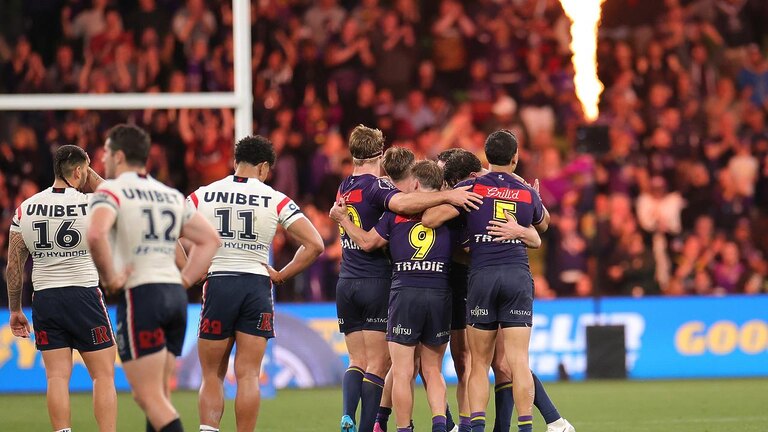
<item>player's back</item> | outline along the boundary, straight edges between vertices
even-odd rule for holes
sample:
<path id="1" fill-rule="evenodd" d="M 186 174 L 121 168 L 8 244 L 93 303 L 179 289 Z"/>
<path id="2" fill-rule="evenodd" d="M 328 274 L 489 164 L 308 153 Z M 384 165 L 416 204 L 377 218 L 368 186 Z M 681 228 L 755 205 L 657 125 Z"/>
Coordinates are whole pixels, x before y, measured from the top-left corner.
<path id="1" fill-rule="evenodd" d="M 51 187 L 36 194 L 23 202 L 14 215 L 11 230 L 22 234 L 25 244 L 33 259 L 32 279 L 34 290 L 71 286 L 93 287 L 98 285 L 98 274 L 89 253 L 85 236 L 88 213 L 88 197 L 74 188 L 55 188 Z"/>
<path id="2" fill-rule="evenodd" d="M 344 198 L 347 205 L 349 215 L 353 223 L 367 231 L 374 227 L 388 207 L 389 200 L 399 192 L 389 180 L 368 174 L 357 176 L 348 176 L 339 187 L 338 197 Z M 340 278 L 391 278 L 391 266 L 389 258 L 384 250 L 365 252 L 340 228 L 342 251 L 342 258 Z"/>
<path id="3" fill-rule="evenodd" d="M 448 277 L 451 264 L 453 252 L 457 237 L 457 232 L 449 224 L 445 224 L 435 229 L 424 227 L 419 216 L 408 217 L 386 211 L 374 229 L 385 239 L 389 241 L 389 248 L 393 264 L 392 283 L 392 288 L 405 287 L 416 287 L 449 290 Z"/>
<path id="4" fill-rule="evenodd" d="M 492 236 L 486 231 L 490 221 L 506 221 L 508 216 L 513 218 L 522 226 L 526 227 L 540 222 L 544 216 L 542 203 L 537 193 L 531 188 L 510 174 L 499 172 L 491 172 L 485 175 L 459 183 L 457 187 L 471 185 L 472 191 L 484 197 L 480 208 L 465 214 L 466 224 L 471 260 L 471 268 L 475 270 L 483 267 L 499 265 L 521 265 L 528 266 L 528 258 L 525 244 L 519 240 L 494 242 Z"/>
<path id="5" fill-rule="evenodd" d="M 126 285 L 127 289 L 146 284 L 181 283 L 180 272 L 175 263 L 175 248 L 182 226 L 195 213 L 185 207 L 184 196 L 180 192 L 163 184 L 149 176 L 127 171 L 115 179 L 103 183 L 93 195 L 91 207 L 102 205 L 112 206 L 116 211 L 117 217 L 113 232 L 113 250 L 118 264 L 131 269 Z"/>
<path id="6" fill-rule="evenodd" d="M 268 263 L 270 247 L 278 226 L 282 225 L 286 228 L 302 216 L 300 209 L 289 197 L 256 179 L 236 176 L 227 176 L 225 178 L 200 188 L 188 197 L 187 202 L 201 213 L 217 229 L 221 238 L 221 245 L 212 261 L 210 272 L 231 272 L 269 275 L 263 264 Z"/>

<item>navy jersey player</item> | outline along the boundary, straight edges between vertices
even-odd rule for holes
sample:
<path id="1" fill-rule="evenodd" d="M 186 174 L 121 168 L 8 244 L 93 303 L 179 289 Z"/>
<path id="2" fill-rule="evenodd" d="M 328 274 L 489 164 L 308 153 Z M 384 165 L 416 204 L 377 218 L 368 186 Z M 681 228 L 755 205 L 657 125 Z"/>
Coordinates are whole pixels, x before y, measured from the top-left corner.
<path id="1" fill-rule="evenodd" d="M 32 309 L 36 348 L 41 351 L 47 375 L 47 401 L 49 416 L 54 431 L 70 431 L 69 377 L 72 371 L 72 350 L 78 350 L 93 380 L 94 413 L 100 431 L 116 431 L 117 402 L 114 381 L 114 365 L 115 353 L 113 333 L 101 291 L 98 287 L 98 276 L 85 243 L 85 231 L 88 214 L 88 197 L 79 190 L 91 189 L 103 181 L 97 174 L 89 169 L 89 159 L 85 151 L 76 146 L 66 145 L 58 148 L 54 156 L 54 168 L 55 180 L 53 186 L 25 200 L 15 212 L 10 229 L 7 276 L 11 331 L 17 337 L 30 337 L 29 325 L 21 307 L 21 295 L 24 266 L 30 253 L 33 260 L 32 278 L 34 291 Z"/>
<path id="2" fill-rule="evenodd" d="M 274 337 L 273 323 L 274 313 L 271 282 L 279 284 L 306 269 L 324 250 L 322 239 L 312 224 L 289 197 L 265 184 L 276 156 L 271 142 L 260 136 L 250 136 L 236 142 L 234 155 L 235 173 L 211 184 L 200 188 L 188 197 L 188 205 L 199 212 L 218 228 L 222 243 L 212 261 L 204 291 L 199 331 L 198 350 L 202 372 L 202 383 L 199 394 L 200 431 L 218 431 L 224 407 L 224 372 L 228 369 L 231 350 L 237 345 L 234 366 L 237 381 L 236 408 L 236 422 L 239 431 L 250 431 L 255 429 L 260 402 L 259 385 L 261 366 L 268 339 Z M 300 246 L 293 260 L 279 271 L 272 269 L 268 264 L 271 244 L 279 225 L 284 227 Z"/>
<path id="3" fill-rule="evenodd" d="M 398 430 L 408 430 L 413 408 L 412 384 L 417 345 L 421 344 L 421 371 L 425 380 L 433 421 L 433 430 L 444 431 L 446 426 L 445 384 L 442 375 L 442 361 L 450 333 L 451 309 L 451 296 L 448 281 L 452 253 L 458 237 L 457 231 L 444 225 L 435 230 L 423 227 L 419 215 L 408 216 L 386 211 L 373 229 L 367 232 L 356 226 L 348 219 L 342 207 L 335 207 L 331 214 L 334 220 L 339 221 L 352 238 L 367 250 L 377 249 L 389 244 L 393 264 L 392 285 L 389 301 L 387 338 L 392 359 L 393 388 L 392 392 Z M 410 178 L 403 181 L 409 184 L 402 191 L 438 192 L 443 184 L 442 171 L 433 161 L 422 161 L 414 164 L 410 171 Z"/>
<path id="4" fill-rule="evenodd" d="M 489 223 L 494 220 L 503 222 L 512 217 L 523 227 L 545 223 L 547 213 L 536 191 L 513 174 L 518 158 L 516 138 L 510 131 L 500 130 L 489 135 L 485 143 L 485 153 L 490 165 L 489 173 L 458 184 L 458 186 L 471 186 L 473 191 L 483 196 L 483 203 L 478 211 L 464 212 L 443 206 L 431 209 L 425 213 L 423 223 L 435 229 L 444 220 L 452 219 L 461 213 L 466 227 L 471 260 L 467 299 L 468 325 L 467 333 L 472 360 L 468 387 L 473 431 L 484 431 L 486 406 L 488 401 L 488 384 L 487 373 L 492 360 L 497 330 L 502 329 L 505 351 L 512 376 L 513 392 L 518 408 L 518 427 L 520 431 L 529 431 L 532 427 L 533 381 L 528 364 L 528 348 L 532 322 L 533 284 L 524 242 L 519 239 L 496 241 L 488 232 Z"/>
<path id="5" fill-rule="evenodd" d="M 495 408 L 496 412 L 493 432 L 505 432 L 509 430 L 514 404 L 511 380 L 511 374 L 508 363 L 504 355 L 504 348 L 502 338 L 497 338 L 496 347 L 491 365 L 494 372 L 495 386 Z M 473 154 L 462 149 L 448 156 L 444 165 L 445 180 L 448 185 L 452 186 L 462 181 L 481 176 L 489 171 L 482 169 L 480 160 Z M 488 231 L 499 241 L 503 240 L 522 239 L 528 247 L 537 247 L 541 240 L 536 231 L 543 231 L 547 228 L 541 224 L 526 228 L 519 225 L 514 218 L 509 217 L 507 221 L 492 221 Z M 538 377 L 532 372 L 535 388 L 534 405 L 538 408 L 547 424 L 547 432 L 574 432 L 575 430 L 569 422 L 561 417 Z M 453 263 L 451 270 L 452 274 L 451 283 L 455 286 L 463 284 L 466 289 L 466 273 L 463 279 L 455 279 L 457 263 Z M 468 420 L 460 428 L 460 432 L 469 432 Z M 454 351 L 453 340 L 455 333 L 452 331 L 451 350 Z M 538 181 L 533 182 L 533 188 L 537 191 Z M 463 306 L 466 314 L 466 298 L 464 298 Z"/>
<path id="6" fill-rule="evenodd" d="M 147 175 L 145 169 L 150 147 L 149 136 L 140 128 L 129 125 L 117 125 L 110 130 L 105 144 L 104 165 L 108 180 L 97 189 L 90 201 L 91 212 L 87 235 L 88 244 L 102 283 L 111 292 L 123 291 L 118 308 L 118 351 L 135 399 L 147 416 L 148 429 L 165 432 L 183 431 L 179 416 L 170 401 L 169 385 L 176 359 L 181 353 L 186 327 L 187 298 L 185 288 L 202 278 L 219 244 L 219 238 L 214 228 L 200 215 L 185 206 L 184 196 Z M 176 265 L 176 244 L 181 234 L 194 245 L 185 266 L 180 272 Z"/>
<path id="7" fill-rule="evenodd" d="M 342 261 L 336 296 L 337 309 L 340 331 L 345 334 L 345 340 L 350 357 L 350 364 L 343 381 L 343 412 L 341 427 L 343 432 L 355 430 L 354 420 L 358 399 L 362 401 L 360 432 L 372 432 L 382 392 L 384 382 L 383 377 L 389 368 L 390 361 L 385 337 L 387 305 L 390 285 L 391 267 L 388 257 L 383 251 L 368 253 L 363 250 L 341 229 Z M 352 175 L 343 181 L 338 192 L 338 200 L 347 204 L 349 218 L 358 226 L 366 230 L 372 229 L 386 209 L 401 214 L 417 214 L 433 206 L 445 203 L 473 209 L 480 196 L 466 191 L 468 187 L 443 192 L 402 194 L 388 179 L 380 178 L 384 141 L 381 131 L 360 125 L 353 130 L 350 136 L 349 146 L 355 168 Z"/>

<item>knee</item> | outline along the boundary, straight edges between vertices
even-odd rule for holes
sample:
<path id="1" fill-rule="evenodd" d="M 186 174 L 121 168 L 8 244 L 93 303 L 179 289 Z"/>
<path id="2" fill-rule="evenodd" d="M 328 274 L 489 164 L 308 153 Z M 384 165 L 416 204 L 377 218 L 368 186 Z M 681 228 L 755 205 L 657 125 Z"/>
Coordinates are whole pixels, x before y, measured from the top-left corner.
<path id="1" fill-rule="evenodd" d="M 501 380 L 506 381 L 511 380 L 512 374 L 511 368 L 504 358 L 503 358 L 493 360 L 492 367 L 497 381 Z"/>
<path id="2" fill-rule="evenodd" d="M 453 358 L 454 364 L 454 368 L 457 375 L 460 379 L 466 375 L 469 365 L 470 359 L 468 354 L 460 354 Z"/>
<path id="3" fill-rule="evenodd" d="M 366 371 L 382 377 L 387 373 L 391 365 L 390 359 L 388 355 L 379 355 L 368 359 L 367 364 Z"/>
<path id="4" fill-rule="evenodd" d="M 349 367 L 357 367 L 363 370 L 366 370 L 367 366 L 367 364 L 365 356 L 361 355 L 354 355 L 350 354 L 349 359 Z"/>
<path id="5" fill-rule="evenodd" d="M 151 406 L 151 399 L 147 393 L 141 391 L 133 390 L 132 393 L 133 398 L 137 405 L 144 411 L 146 411 L 147 407 Z"/>

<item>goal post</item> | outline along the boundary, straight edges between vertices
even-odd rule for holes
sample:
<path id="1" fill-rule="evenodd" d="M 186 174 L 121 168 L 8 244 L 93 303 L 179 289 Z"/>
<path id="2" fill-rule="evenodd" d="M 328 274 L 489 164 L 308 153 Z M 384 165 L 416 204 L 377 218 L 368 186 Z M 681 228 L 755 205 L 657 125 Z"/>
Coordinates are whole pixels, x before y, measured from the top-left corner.
<path id="1" fill-rule="evenodd" d="M 253 134 L 253 110 L 251 56 L 250 0 L 233 0 L 234 80 L 234 92 L 166 93 L 124 93 L 90 94 L 77 93 L 69 94 L 0 94 L 0 111 L 36 111 L 81 109 L 96 110 L 118 110 L 180 108 L 234 108 L 235 128 L 235 137 L 238 139 Z"/>

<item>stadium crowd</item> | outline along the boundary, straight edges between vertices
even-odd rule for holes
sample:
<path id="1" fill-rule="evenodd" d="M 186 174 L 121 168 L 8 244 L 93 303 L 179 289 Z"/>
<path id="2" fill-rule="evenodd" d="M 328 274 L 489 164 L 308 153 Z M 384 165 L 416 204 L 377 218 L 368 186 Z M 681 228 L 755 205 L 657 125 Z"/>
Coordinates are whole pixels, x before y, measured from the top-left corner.
<path id="1" fill-rule="evenodd" d="M 481 155 L 486 133 L 501 127 L 515 131 L 522 145 L 519 173 L 528 180 L 541 179 L 541 196 L 553 216 L 542 252 L 531 253 L 538 297 L 755 293 L 768 291 L 768 133 L 764 124 L 768 113 L 767 4 L 759 0 L 666 0 L 652 21 L 644 25 L 603 28 L 598 46 L 598 73 L 605 86 L 598 119 L 588 130 L 574 90 L 569 44 L 569 21 L 556 0 L 416 1 L 261 0 L 252 2 L 254 130 L 270 138 L 279 154 L 272 178 L 273 187 L 296 199 L 326 241 L 326 252 L 301 278 L 277 291 L 278 299 L 288 301 L 332 300 L 341 252 L 337 226 L 326 216 L 341 180 L 353 171 L 344 140 L 351 128 L 360 123 L 383 130 L 389 144 L 411 148 L 420 158 L 432 158 L 447 148 L 460 147 Z M 232 8 L 230 0 L 67 0 L 43 2 L 0 0 L 0 93 L 70 93 L 230 91 L 233 84 Z M 155 177 L 187 192 L 230 173 L 234 123 L 230 110 L 147 110 L 137 111 L 2 112 L 0 120 L 0 259 L 5 260 L 9 221 L 15 208 L 25 199 L 52 183 L 51 153 L 62 144 L 76 144 L 87 150 L 98 172 L 105 132 L 117 122 L 132 121 L 149 129 L 153 142 L 150 170 Z M 286 236 L 277 235 L 274 249 L 276 265 L 282 265 L 294 255 Z M 582 134 L 602 130 L 608 137 L 604 147 L 583 145 Z M 653 8 L 645 2 L 629 2 L 627 7 Z M 5 301 L 4 280 L 0 280 L 0 303 Z"/>

